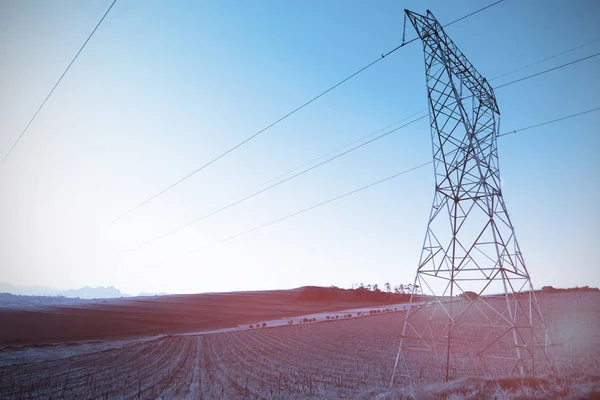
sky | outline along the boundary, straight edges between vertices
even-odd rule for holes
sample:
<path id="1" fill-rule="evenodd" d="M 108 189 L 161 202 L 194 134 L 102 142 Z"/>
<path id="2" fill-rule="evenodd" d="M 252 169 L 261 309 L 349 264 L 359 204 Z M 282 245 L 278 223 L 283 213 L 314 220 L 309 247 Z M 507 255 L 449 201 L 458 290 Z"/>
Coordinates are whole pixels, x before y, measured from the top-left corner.
<path id="1" fill-rule="evenodd" d="M 144 292 L 186 293 L 289 288 L 310 285 L 350 287 L 354 283 L 409 283 L 414 279 L 434 191 L 433 167 L 429 165 L 342 199 L 228 241 L 211 244 L 432 160 L 427 117 L 360 149 L 166 237 L 140 247 L 142 243 L 251 194 L 270 180 L 358 139 L 427 108 L 422 44 L 407 45 L 142 207 L 113 223 L 116 218 L 399 45 L 402 41 L 404 8 L 423 13 L 429 8 L 443 25 L 486 5 L 492 1 L 201 1 L 146 1 L 118 0 L 0 170 L 0 282 L 62 289 L 112 285 L 129 294 Z M 498 143 L 503 192 L 534 287 L 600 286 L 599 264 L 595 251 L 600 239 L 600 160 L 598 156 L 600 111 L 500 138 Z M 0 1 L 0 156 L 7 153 L 112 1 Z M 482 75 L 490 79 L 600 37 L 600 3 L 593 1 L 506 1 L 446 28 L 449 35 Z M 500 132 L 507 132 L 600 106 L 600 56 L 495 91 L 501 114 Z M 600 41 L 492 81 L 493 87 L 599 52 Z M 411 26 L 406 26 L 406 40 L 417 36 Z"/>

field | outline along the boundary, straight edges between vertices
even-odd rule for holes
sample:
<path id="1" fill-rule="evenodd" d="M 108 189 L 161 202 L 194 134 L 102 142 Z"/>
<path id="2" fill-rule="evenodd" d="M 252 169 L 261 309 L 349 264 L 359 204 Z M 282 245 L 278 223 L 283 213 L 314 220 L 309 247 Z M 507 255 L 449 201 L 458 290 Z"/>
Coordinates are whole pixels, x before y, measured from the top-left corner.
<path id="1" fill-rule="evenodd" d="M 353 314 L 351 318 L 320 318 L 313 323 L 293 324 L 255 329 L 240 329 L 217 333 L 183 334 L 120 340 L 4 347 L 0 355 L 0 399 L 53 398 L 128 399 L 157 398 L 223 399 L 238 398 L 401 398 L 405 396 L 444 398 L 453 396 L 479 398 L 532 398 L 600 396 L 600 292 L 564 292 L 555 294 L 539 294 L 539 301 L 554 344 L 553 355 L 560 363 L 559 375 L 526 381 L 515 387 L 514 380 L 465 378 L 443 385 L 438 384 L 417 388 L 397 387 L 388 389 L 404 315 L 403 310 L 357 315 Z"/>
<path id="2" fill-rule="evenodd" d="M 67 299 L 51 301 L 47 304 L 36 304 L 27 299 L 16 301 L 0 301 L 0 345 L 43 344 L 85 340 L 114 339 L 205 331 L 233 328 L 242 325 L 307 314 L 397 303 L 406 301 L 405 295 L 378 296 L 374 293 L 365 297 L 356 296 L 352 291 L 338 290 L 334 298 L 306 298 L 300 295 L 306 287 L 288 290 L 218 293 L 126 298 L 103 300 L 89 300 Z"/>

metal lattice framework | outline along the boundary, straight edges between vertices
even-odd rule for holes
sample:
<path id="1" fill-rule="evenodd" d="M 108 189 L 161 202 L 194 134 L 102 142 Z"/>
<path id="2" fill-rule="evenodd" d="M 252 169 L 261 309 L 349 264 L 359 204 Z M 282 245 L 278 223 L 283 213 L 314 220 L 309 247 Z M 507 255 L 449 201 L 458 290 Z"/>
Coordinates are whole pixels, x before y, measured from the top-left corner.
<path id="1" fill-rule="evenodd" d="M 446 380 L 466 375 L 525 375 L 552 367 L 547 354 L 548 335 L 502 194 L 497 151 L 497 138 L 500 113 L 492 87 L 467 59 L 447 35 L 440 24 L 428 10 L 426 16 L 406 10 L 406 18 L 411 22 L 423 44 L 431 129 L 435 178 L 435 194 L 414 286 L 430 297 L 420 296 L 413 291 L 402 331 L 392 382 L 441 379 Z"/>

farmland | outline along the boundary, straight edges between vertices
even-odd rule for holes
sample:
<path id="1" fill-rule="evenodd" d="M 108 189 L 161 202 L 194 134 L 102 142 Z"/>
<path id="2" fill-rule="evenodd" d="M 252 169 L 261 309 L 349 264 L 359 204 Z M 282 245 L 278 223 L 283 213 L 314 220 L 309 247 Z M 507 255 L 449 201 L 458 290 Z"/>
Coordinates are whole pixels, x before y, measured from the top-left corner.
<path id="1" fill-rule="evenodd" d="M 0 399 L 53 398 L 215 398 L 370 398 L 377 395 L 392 398 L 406 392 L 406 387 L 388 388 L 404 314 L 402 310 L 329 320 L 324 318 L 312 323 L 301 324 L 297 323 L 256 329 L 240 329 L 217 333 L 167 335 L 135 339 L 21 346 L 5 346 L 0 354 Z M 549 328 L 549 332 L 556 345 L 552 350 L 560 363 L 560 380 L 582 379 L 593 382 L 600 370 L 600 292 L 565 292 L 553 294 L 540 294 L 539 300 Z"/>
<path id="2" fill-rule="evenodd" d="M 198 294 L 126 298 L 103 300 L 72 300 L 46 305 L 32 306 L 28 303 L 0 303 L 0 319 L 3 323 L 0 332 L 0 345 L 43 344 L 85 340 L 116 339 L 225 329 L 263 321 L 315 313 L 406 302 L 406 295 L 384 295 L 378 296 L 374 293 L 366 297 L 357 296 L 353 291 L 339 289 L 333 297 L 328 298 L 300 296 L 311 287 L 286 290 Z"/>

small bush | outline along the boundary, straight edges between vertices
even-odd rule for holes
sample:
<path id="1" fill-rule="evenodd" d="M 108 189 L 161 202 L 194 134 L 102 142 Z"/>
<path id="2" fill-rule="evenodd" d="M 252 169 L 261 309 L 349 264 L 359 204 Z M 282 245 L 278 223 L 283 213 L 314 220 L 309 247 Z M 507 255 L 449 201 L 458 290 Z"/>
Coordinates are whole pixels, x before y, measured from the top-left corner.
<path id="1" fill-rule="evenodd" d="M 263 322 L 262 325 L 263 328 L 267 326 L 267 323 L 265 322 Z"/>

